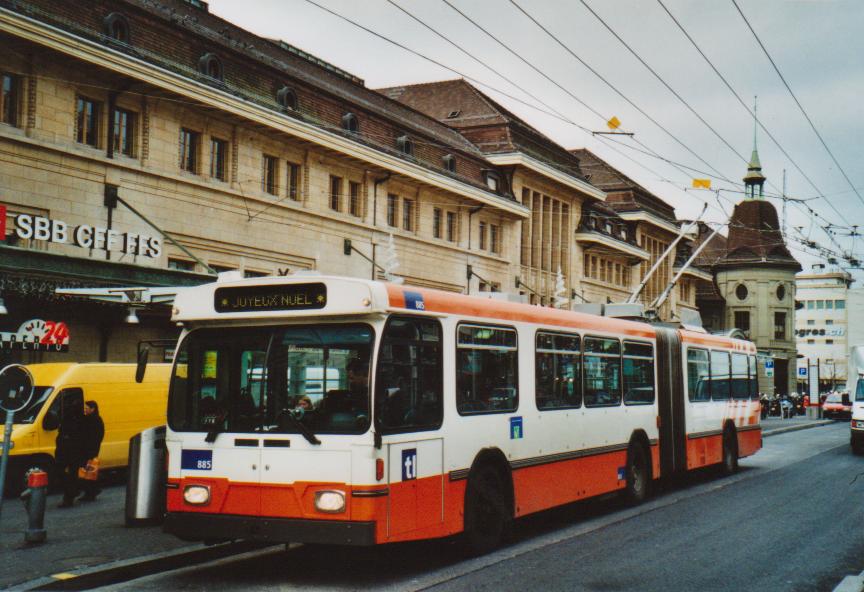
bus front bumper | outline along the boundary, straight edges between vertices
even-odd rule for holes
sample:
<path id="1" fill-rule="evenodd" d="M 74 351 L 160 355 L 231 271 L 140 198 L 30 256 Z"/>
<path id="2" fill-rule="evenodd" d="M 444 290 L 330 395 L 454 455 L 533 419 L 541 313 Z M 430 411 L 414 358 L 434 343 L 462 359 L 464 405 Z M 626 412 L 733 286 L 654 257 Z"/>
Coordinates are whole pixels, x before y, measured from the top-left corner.
<path id="1" fill-rule="evenodd" d="M 277 543 L 304 543 L 367 546 L 375 544 L 375 522 L 362 522 L 292 519 L 200 513 L 169 512 L 164 519 L 163 530 L 184 540 L 214 542 L 238 539 Z"/>

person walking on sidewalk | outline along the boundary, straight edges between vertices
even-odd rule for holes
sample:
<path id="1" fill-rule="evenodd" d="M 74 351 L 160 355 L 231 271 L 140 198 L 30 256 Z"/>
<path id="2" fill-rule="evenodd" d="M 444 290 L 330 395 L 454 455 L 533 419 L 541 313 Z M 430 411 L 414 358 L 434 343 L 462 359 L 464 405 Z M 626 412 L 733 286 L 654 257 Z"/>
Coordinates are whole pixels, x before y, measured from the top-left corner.
<path id="1" fill-rule="evenodd" d="M 87 458 L 85 454 L 84 433 L 83 393 L 78 389 L 71 389 L 70 392 L 62 393 L 62 398 L 60 402 L 60 420 L 58 434 L 56 441 L 55 460 L 58 472 L 61 477 L 63 488 L 63 499 L 58 507 L 63 508 L 71 507 L 79 491 L 78 478 L 78 469 L 85 465 Z"/>
<path id="2" fill-rule="evenodd" d="M 85 465 L 98 458 L 105 430 L 103 421 L 99 414 L 98 402 L 91 400 L 84 404 L 83 430 L 84 448 L 84 457 Z M 98 480 L 80 479 L 80 486 L 84 493 L 80 500 L 86 502 L 95 501 L 96 497 L 101 491 L 98 486 Z"/>

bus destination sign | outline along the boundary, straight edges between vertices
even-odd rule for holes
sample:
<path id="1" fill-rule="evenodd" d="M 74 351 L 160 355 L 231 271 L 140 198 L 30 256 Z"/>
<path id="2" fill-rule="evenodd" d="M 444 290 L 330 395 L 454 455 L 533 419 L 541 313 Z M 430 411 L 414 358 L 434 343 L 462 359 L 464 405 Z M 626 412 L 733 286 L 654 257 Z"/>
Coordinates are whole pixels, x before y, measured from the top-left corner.
<path id="1" fill-rule="evenodd" d="M 327 297 L 326 285 L 322 283 L 275 285 L 240 287 L 228 287 L 216 288 L 214 296 L 214 308 L 219 313 L 320 309 L 326 307 Z"/>

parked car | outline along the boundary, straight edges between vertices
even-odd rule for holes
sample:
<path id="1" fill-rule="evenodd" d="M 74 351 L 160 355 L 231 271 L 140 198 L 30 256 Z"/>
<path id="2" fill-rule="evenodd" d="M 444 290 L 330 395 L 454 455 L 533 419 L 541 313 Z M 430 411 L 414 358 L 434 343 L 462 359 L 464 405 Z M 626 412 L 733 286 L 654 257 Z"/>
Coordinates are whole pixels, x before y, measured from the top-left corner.
<path id="1" fill-rule="evenodd" d="M 850 419 L 852 414 L 852 405 L 848 396 L 838 392 L 832 392 L 827 395 L 823 404 L 823 417 L 835 419 Z"/>

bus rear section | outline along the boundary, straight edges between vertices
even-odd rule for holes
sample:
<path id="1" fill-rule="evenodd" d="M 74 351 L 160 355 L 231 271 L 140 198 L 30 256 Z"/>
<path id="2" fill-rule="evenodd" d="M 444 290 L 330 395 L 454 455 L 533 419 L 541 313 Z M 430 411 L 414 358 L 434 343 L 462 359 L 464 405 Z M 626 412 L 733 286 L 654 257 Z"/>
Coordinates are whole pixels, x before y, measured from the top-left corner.
<path id="1" fill-rule="evenodd" d="M 864 345 L 853 345 L 850 350 L 847 374 L 847 384 L 848 396 L 852 403 L 852 415 L 850 425 L 850 444 L 855 454 L 864 454 Z"/>

